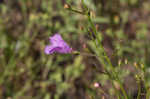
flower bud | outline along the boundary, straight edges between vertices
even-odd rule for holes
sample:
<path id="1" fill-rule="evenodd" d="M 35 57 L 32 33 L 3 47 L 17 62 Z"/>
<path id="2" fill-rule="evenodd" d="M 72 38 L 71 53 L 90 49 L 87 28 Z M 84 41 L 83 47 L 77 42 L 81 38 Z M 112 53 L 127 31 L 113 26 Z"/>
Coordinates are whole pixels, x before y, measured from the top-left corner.
<path id="1" fill-rule="evenodd" d="M 71 7 L 67 4 L 65 4 L 64 7 L 65 9 L 69 9 Z"/>
<path id="2" fill-rule="evenodd" d="M 96 88 L 100 87 L 99 83 L 95 82 L 94 85 L 95 89 Z"/>

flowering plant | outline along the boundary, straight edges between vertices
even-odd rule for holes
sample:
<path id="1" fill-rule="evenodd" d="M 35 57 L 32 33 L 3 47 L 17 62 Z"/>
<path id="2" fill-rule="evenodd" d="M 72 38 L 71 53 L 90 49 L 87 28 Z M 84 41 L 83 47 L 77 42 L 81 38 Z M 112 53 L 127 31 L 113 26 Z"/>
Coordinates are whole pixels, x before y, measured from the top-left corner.
<path id="1" fill-rule="evenodd" d="M 59 53 L 71 53 L 72 52 L 72 48 L 70 48 L 68 44 L 62 39 L 61 35 L 57 33 L 58 34 L 56 34 L 49 38 L 49 40 L 51 44 L 46 46 L 45 49 L 45 53 L 47 54 L 51 54 L 56 52 Z"/>

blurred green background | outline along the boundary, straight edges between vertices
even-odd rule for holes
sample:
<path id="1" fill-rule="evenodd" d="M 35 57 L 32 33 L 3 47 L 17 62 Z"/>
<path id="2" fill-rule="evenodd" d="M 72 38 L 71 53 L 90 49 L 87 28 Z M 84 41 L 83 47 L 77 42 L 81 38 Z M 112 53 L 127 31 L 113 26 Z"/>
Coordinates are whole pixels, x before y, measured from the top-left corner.
<path id="1" fill-rule="evenodd" d="M 89 24 L 85 16 L 64 9 L 64 4 L 68 4 L 73 8 L 82 11 L 83 7 L 80 0 L 0 0 L 0 99 L 117 99 L 115 95 L 115 91 L 109 81 L 108 77 L 103 74 L 103 69 L 101 64 L 92 54 L 97 53 L 91 41 L 87 28 L 90 30 Z M 145 99 L 145 86 L 149 87 L 150 83 L 150 28 L 150 0 L 84 0 L 85 3 L 91 11 L 92 19 L 95 24 L 97 31 L 102 34 L 103 45 L 114 66 L 121 65 L 118 69 L 120 78 L 125 88 L 129 95 L 129 99 L 136 99 L 138 90 L 135 78 L 135 74 L 142 73 L 135 68 L 142 65 L 145 69 L 144 74 L 145 81 L 142 85 L 142 94 L 140 99 Z M 44 50 L 45 46 L 49 43 L 48 38 L 56 33 L 60 33 L 64 39 L 74 50 L 79 51 L 81 55 L 75 54 L 66 54 L 68 55 L 59 54 L 45 55 Z M 100 88 L 95 88 L 93 83 L 99 83 Z M 120 90 L 117 85 L 116 83 L 116 89 Z M 87 54 L 81 54 L 86 52 Z M 104 91 L 103 93 L 100 89 Z"/>

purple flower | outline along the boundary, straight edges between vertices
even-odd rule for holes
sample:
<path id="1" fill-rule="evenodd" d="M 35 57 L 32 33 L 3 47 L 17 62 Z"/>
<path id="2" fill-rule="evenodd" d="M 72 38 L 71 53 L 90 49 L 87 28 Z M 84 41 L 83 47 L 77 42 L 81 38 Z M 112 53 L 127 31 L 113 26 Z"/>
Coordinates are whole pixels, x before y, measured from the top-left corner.
<path id="1" fill-rule="evenodd" d="M 72 52 L 72 48 L 70 48 L 68 44 L 63 40 L 60 34 L 57 34 L 53 35 L 53 36 L 49 38 L 51 44 L 46 46 L 45 49 L 45 53 L 47 54 L 51 54 L 56 52 L 61 53 L 71 53 Z"/>

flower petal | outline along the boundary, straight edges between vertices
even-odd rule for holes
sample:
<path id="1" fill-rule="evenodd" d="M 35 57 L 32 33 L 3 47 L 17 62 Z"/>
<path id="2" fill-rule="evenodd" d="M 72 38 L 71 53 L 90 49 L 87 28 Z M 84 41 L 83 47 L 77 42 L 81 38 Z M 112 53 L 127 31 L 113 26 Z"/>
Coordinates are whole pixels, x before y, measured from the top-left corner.
<path id="1" fill-rule="evenodd" d="M 50 54 L 57 52 L 58 52 L 62 49 L 59 47 L 54 47 L 54 48 L 50 50 Z"/>
<path id="2" fill-rule="evenodd" d="M 52 54 L 53 53 L 52 49 L 55 47 L 51 45 L 47 45 L 49 46 L 46 46 L 44 51 L 45 51 L 46 54 Z"/>
<path id="3" fill-rule="evenodd" d="M 61 46 L 62 49 L 59 51 L 62 53 L 70 53 L 72 50 L 67 43 L 63 42 L 63 44 Z"/>
<path id="4" fill-rule="evenodd" d="M 56 45 L 63 41 L 64 42 L 60 34 L 55 34 L 54 36 L 50 37 L 50 43 L 54 45 Z"/>
<path id="5" fill-rule="evenodd" d="M 61 47 L 53 46 L 54 45 L 49 45 L 45 47 L 45 53 L 47 54 L 51 54 L 55 52 L 59 52 L 61 49 Z"/>
<path id="6" fill-rule="evenodd" d="M 62 53 L 70 53 L 72 51 L 72 47 L 71 49 L 68 44 L 63 40 L 60 34 L 55 34 L 54 36 L 50 37 L 50 43 L 52 44 L 45 47 L 45 53 L 47 54 L 51 54 L 55 52 Z"/>

